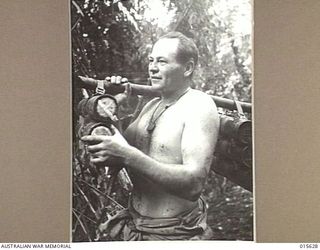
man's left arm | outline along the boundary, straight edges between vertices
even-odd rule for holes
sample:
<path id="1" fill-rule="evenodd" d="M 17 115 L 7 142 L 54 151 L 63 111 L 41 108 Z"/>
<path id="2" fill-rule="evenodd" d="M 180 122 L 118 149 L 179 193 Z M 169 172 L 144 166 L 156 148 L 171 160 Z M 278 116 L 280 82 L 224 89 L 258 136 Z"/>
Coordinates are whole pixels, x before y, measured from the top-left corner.
<path id="1" fill-rule="evenodd" d="M 193 170 L 189 172 L 191 173 L 189 190 L 191 191 L 191 196 L 196 197 L 200 196 L 207 177 L 209 172 L 219 132 L 220 120 L 215 104 L 209 96 L 205 96 L 198 101 L 198 105 L 193 105 L 186 121 L 182 138 L 181 147 L 183 158 L 183 165 Z"/>

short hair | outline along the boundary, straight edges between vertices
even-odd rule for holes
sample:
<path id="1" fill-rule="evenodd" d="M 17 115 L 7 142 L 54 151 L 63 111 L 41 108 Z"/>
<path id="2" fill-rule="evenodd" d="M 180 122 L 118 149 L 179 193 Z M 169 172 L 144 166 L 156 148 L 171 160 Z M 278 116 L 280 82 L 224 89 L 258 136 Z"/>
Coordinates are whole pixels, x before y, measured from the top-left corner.
<path id="1" fill-rule="evenodd" d="M 195 66 L 197 65 L 198 61 L 199 52 L 197 47 L 193 40 L 189 38 L 183 34 L 179 32 L 174 31 L 166 34 L 160 37 L 159 40 L 164 39 L 178 39 L 179 43 L 178 44 L 177 61 L 184 64 L 184 63 L 188 62 L 191 58 L 193 58 Z"/>

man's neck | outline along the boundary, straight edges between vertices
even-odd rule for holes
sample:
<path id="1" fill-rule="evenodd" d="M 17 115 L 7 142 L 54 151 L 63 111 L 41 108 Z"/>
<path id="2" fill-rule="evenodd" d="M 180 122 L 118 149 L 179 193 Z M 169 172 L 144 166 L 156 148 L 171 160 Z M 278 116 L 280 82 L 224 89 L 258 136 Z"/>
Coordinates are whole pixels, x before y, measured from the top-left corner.
<path id="1" fill-rule="evenodd" d="M 167 104 L 165 105 L 170 104 L 176 101 L 189 90 L 190 87 L 187 85 L 188 86 L 184 86 L 176 90 L 171 92 L 161 93 L 161 99 L 162 103 Z"/>

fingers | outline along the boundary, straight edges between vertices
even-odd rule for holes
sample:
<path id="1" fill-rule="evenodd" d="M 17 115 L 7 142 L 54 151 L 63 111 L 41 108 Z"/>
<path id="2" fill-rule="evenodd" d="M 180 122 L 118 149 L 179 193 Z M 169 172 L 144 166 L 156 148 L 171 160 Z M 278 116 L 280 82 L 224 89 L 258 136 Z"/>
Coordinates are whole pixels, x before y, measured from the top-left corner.
<path id="1" fill-rule="evenodd" d="M 120 84 L 127 83 L 128 81 L 128 79 L 124 77 L 118 76 L 109 76 L 105 78 L 106 81 L 110 81 L 111 84 Z"/>
<path id="2" fill-rule="evenodd" d="M 108 151 L 106 150 L 101 150 L 94 152 L 90 153 L 89 158 L 91 163 L 106 163 L 106 162 L 110 157 L 110 155 Z"/>
<path id="3" fill-rule="evenodd" d="M 104 141 L 108 141 L 108 137 L 110 139 L 114 136 L 112 135 L 89 135 L 81 137 L 81 140 L 85 143 L 89 144 L 90 145 L 94 145 L 98 147 L 98 144 Z M 119 130 L 112 124 L 111 125 L 111 130 L 116 134 L 120 134 Z M 97 147 L 91 147 L 94 149 Z"/>
<path id="4" fill-rule="evenodd" d="M 123 83 L 127 83 L 128 81 L 128 79 L 124 77 L 124 78 L 121 79 L 121 80 L 122 85 Z"/>
<path id="5" fill-rule="evenodd" d="M 88 152 L 93 154 L 100 151 L 102 148 L 100 144 L 95 144 L 97 145 L 91 145 L 87 147 Z"/>
<path id="6" fill-rule="evenodd" d="M 97 151 L 99 152 L 92 153 L 91 152 L 90 157 L 94 159 L 99 158 L 105 158 L 109 157 L 108 153 L 105 151 Z"/>
<path id="7" fill-rule="evenodd" d="M 87 136 L 83 136 L 81 139 L 82 141 L 91 145 L 101 143 L 105 138 L 105 136 L 93 135 L 89 135 Z"/>
<path id="8" fill-rule="evenodd" d="M 94 164 L 101 163 L 105 163 L 108 159 L 110 157 L 106 156 L 99 156 L 95 157 L 92 155 L 91 154 L 90 161 L 90 162 Z"/>
<path id="9" fill-rule="evenodd" d="M 101 155 L 108 154 L 107 149 L 110 141 L 112 141 L 111 136 L 102 136 L 96 135 L 98 136 L 92 135 L 88 136 L 84 136 L 80 139 L 87 144 L 88 144 L 87 149 L 87 151 L 93 155 L 99 156 Z"/>
<path id="10" fill-rule="evenodd" d="M 120 84 L 121 82 L 121 77 L 119 76 L 111 76 L 111 83 L 116 84 Z"/>
<path id="11" fill-rule="evenodd" d="M 90 161 L 93 163 L 102 163 L 106 161 L 111 156 L 113 156 L 118 157 L 122 155 L 123 149 L 128 143 L 127 142 L 116 127 L 112 124 L 110 129 L 114 131 L 114 135 L 94 135 L 84 136 L 80 139 L 87 144 L 86 149 L 88 154 L 89 153 L 90 155 Z"/>
<path id="12" fill-rule="evenodd" d="M 102 144 L 99 144 L 95 145 L 91 145 L 87 147 L 88 152 L 90 153 L 89 156 L 90 162 L 94 164 L 102 163 L 106 163 L 106 161 L 110 158 L 110 154 L 108 150 L 104 149 Z"/>

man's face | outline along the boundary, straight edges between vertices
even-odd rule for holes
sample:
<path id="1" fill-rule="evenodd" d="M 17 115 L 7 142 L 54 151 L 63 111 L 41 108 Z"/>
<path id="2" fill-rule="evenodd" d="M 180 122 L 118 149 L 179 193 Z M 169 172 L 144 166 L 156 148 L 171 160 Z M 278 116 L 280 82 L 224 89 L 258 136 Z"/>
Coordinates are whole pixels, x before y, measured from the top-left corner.
<path id="1" fill-rule="evenodd" d="M 184 83 L 184 73 L 185 67 L 177 61 L 177 55 L 179 39 L 175 39 L 163 38 L 156 42 L 149 57 L 149 75 L 151 80 L 152 86 L 157 87 L 160 91 L 165 92 L 170 92 L 180 88 Z"/>

